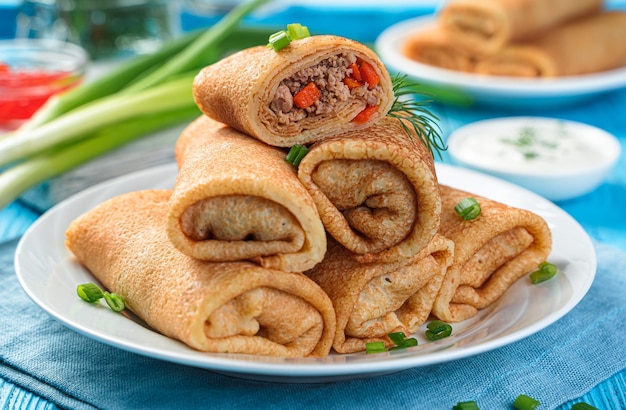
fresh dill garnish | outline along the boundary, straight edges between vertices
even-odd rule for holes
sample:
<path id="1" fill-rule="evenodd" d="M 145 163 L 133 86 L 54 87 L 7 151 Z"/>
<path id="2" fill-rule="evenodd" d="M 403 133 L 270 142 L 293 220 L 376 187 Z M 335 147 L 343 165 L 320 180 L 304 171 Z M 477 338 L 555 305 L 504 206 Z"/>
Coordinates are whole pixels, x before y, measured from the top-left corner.
<path id="1" fill-rule="evenodd" d="M 420 88 L 419 84 L 411 83 L 406 81 L 407 76 L 398 74 L 392 78 L 392 83 L 395 99 L 391 109 L 386 115 L 398 119 L 409 136 L 412 137 L 412 131 L 419 137 L 422 142 L 430 151 L 434 157 L 435 151 L 441 160 L 441 151 L 445 151 L 447 148 L 441 136 L 439 127 L 436 122 L 440 120 L 425 107 L 431 102 L 431 100 L 417 101 L 413 97 L 404 98 L 415 94 L 428 95 Z"/>

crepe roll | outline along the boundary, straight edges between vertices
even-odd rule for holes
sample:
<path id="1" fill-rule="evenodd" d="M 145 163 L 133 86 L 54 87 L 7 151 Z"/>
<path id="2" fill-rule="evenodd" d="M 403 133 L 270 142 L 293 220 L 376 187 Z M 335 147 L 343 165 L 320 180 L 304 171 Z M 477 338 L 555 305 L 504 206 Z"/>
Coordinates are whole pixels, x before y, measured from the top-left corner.
<path id="1" fill-rule="evenodd" d="M 326 137 L 350 130 L 364 128 L 387 114 L 394 101 L 392 81 L 386 68 L 375 53 L 365 45 L 342 37 L 321 35 L 293 41 L 286 47 L 278 51 L 262 46 L 245 49 L 201 70 L 194 81 L 193 90 L 196 103 L 205 114 L 273 146 L 288 147 L 297 143 L 307 144 Z"/>
<path id="2" fill-rule="evenodd" d="M 481 55 L 491 55 L 500 50 L 505 44 L 515 41 L 527 40 L 566 21 L 598 12 L 602 7 L 603 0 L 455 0 L 449 0 L 439 13 L 439 18 L 445 30 L 449 32 L 454 41 L 476 54 Z"/>
<path id="3" fill-rule="evenodd" d="M 416 332 L 429 316 L 434 301 L 448 266 L 452 263 L 453 243 L 437 234 L 421 252 L 408 259 L 403 259 L 390 263 L 361 263 L 355 260 L 349 251 L 332 239 L 329 240 L 329 247 L 324 261 L 305 274 L 318 283 L 331 299 L 336 313 L 337 325 L 332 348 L 339 353 L 350 353 L 364 351 L 367 343 L 384 341 L 387 346 L 392 345 L 386 334 L 393 332 L 403 332 L 407 336 Z"/>
<path id="4" fill-rule="evenodd" d="M 314 200 L 326 231 L 342 245 L 357 255 L 361 261 L 374 262 L 394 261 L 398 259 L 411 257 L 427 245 L 439 228 L 440 216 L 440 197 L 433 156 L 416 134 L 407 132 L 397 118 L 385 117 L 367 129 L 350 132 L 320 141 L 312 145 L 298 167 L 298 176 Z"/>
<path id="5" fill-rule="evenodd" d="M 401 51 L 403 55 L 412 60 L 420 63 L 441 68 L 459 71 L 469 72 L 473 70 L 474 58 L 472 54 L 464 47 L 451 39 L 447 32 L 442 29 L 440 25 L 436 24 L 432 24 L 408 36 L 402 46 Z"/>
<path id="6" fill-rule="evenodd" d="M 179 252 L 169 241 L 165 230 L 170 190 L 148 190 L 124 194 L 106 201 L 74 220 L 66 231 L 66 245 L 79 261 L 109 290 L 123 297 L 128 308 L 154 329 L 166 336 L 177 339 L 199 351 L 292 357 L 325 356 L 330 352 L 335 326 L 335 316 L 331 301 L 318 285 L 304 275 L 264 268 L 249 262 L 218 263 L 201 261 Z"/>
<path id="7" fill-rule="evenodd" d="M 326 235 L 314 202 L 299 180 L 295 168 L 286 161 L 284 151 L 249 137 L 234 129 L 202 115 L 191 123 L 181 134 L 175 146 L 175 154 L 179 169 L 171 197 L 167 223 L 167 233 L 174 246 L 182 252 L 195 258 L 218 262 L 244 260 L 252 260 L 267 268 L 298 272 L 309 269 L 322 260 L 326 247 Z"/>
<path id="8" fill-rule="evenodd" d="M 508 45 L 496 54 L 477 63 L 475 70 L 478 74 L 524 77 L 558 77 L 593 73 L 626 66 L 626 12 L 615 11 L 596 14 L 590 17 L 573 21 L 562 25 L 543 36 L 532 41 L 520 42 Z"/>
<path id="9" fill-rule="evenodd" d="M 499 299 L 513 283 L 533 270 L 542 262 L 546 261 L 552 246 L 551 233 L 547 224 L 541 217 L 530 211 L 509 206 L 480 196 L 442 185 L 441 189 L 442 203 L 442 216 L 440 234 L 454 242 L 454 260 L 447 272 L 438 295 L 433 306 L 433 314 L 443 321 L 458 322 L 475 316 L 479 310 L 488 307 Z M 481 214 L 475 219 L 467 221 L 461 218 L 454 209 L 457 203 L 468 197 L 476 199 L 481 208 Z"/>

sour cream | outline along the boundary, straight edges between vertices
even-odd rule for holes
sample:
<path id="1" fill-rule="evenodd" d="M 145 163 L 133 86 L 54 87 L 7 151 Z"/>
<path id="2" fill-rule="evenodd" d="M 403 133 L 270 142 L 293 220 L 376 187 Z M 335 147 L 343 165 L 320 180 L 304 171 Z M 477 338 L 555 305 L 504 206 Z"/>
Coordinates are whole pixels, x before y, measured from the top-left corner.
<path id="1" fill-rule="evenodd" d="M 531 117 L 507 117 L 476 122 L 455 130 L 449 137 L 447 143 L 452 161 L 458 165 L 472 168 L 504 178 L 531 189 L 551 199 L 555 198 L 562 199 L 570 195 L 561 192 L 569 186 L 577 184 L 576 194 L 584 193 L 596 187 L 619 158 L 620 152 L 620 145 L 616 138 L 601 129 L 582 123 L 551 118 Z M 588 181 L 589 175 L 594 177 Z"/>

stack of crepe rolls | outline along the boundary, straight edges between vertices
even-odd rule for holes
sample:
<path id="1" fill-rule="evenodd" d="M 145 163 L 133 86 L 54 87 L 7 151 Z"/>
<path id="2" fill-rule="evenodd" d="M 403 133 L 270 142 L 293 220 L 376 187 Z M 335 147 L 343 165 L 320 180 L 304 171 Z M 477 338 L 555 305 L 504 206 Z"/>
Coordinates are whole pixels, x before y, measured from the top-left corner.
<path id="1" fill-rule="evenodd" d="M 458 322 L 475 316 L 478 310 L 488 307 L 501 297 L 512 284 L 546 260 L 551 250 L 551 233 L 545 221 L 533 212 L 509 206 L 487 198 L 442 185 L 441 190 L 442 208 L 440 234 L 454 242 L 454 260 L 447 272 L 433 306 L 432 314 L 441 320 L 449 322 Z M 481 207 L 481 213 L 475 220 L 465 221 L 453 210 L 458 202 L 469 197 L 475 198 Z"/>
<path id="2" fill-rule="evenodd" d="M 386 335 L 392 332 L 403 332 L 407 337 L 416 331 L 427 319 L 448 267 L 452 262 L 454 244 L 437 233 L 426 247 L 412 257 L 388 263 L 361 263 L 355 260 L 350 252 L 332 239 L 329 240 L 328 252 L 322 263 L 305 273 L 323 288 L 332 300 L 336 314 L 337 324 L 333 342 L 333 349 L 339 353 L 351 353 L 365 350 L 367 343 L 383 341 L 387 346 L 393 345 Z"/>
<path id="3" fill-rule="evenodd" d="M 253 260 L 267 268 L 298 272 L 311 268 L 322 260 L 326 249 L 326 235 L 314 202 L 298 178 L 295 168 L 285 161 L 285 151 L 263 143 L 206 116 L 201 116 L 189 125 L 181 134 L 176 144 L 175 153 L 179 169 L 170 203 L 167 222 L 167 234 L 175 247 L 191 257 L 211 261 Z"/>
<path id="4" fill-rule="evenodd" d="M 296 144 L 308 144 L 329 136 L 352 130 L 365 128 L 386 115 L 394 101 L 393 85 L 387 70 L 376 54 L 367 46 L 345 38 L 327 35 L 317 35 L 295 41 L 278 52 L 264 46 L 254 47 L 240 51 L 202 70 L 196 77 L 193 88 L 195 101 L 204 114 L 273 146 L 290 147 Z M 297 93 L 307 87 L 306 93 L 308 98 L 299 98 Z"/>
<path id="5" fill-rule="evenodd" d="M 343 246 L 354 253 L 356 258 L 365 262 L 394 262 L 400 259 L 412 257 L 423 249 L 437 232 L 440 222 L 441 203 L 433 156 L 417 134 L 404 128 L 397 118 L 385 117 L 366 129 L 347 132 L 341 135 L 325 139 L 312 145 L 298 167 L 298 176 L 314 200 L 326 231 Z"/>
<path id="6" fill-rule="evenodd" d="M 80 262 L 108 289 L 121 295 L 129 308 L 153 328 L 165 335 L 179 340 L 199 351 L 226 353 L 240 353 L 287 357 L 326 356 L 330 351 L 335 329 L 335 314 L 328 296 L 312 281 L 302 274 L 264 268 L 254 263 L 242 261 L 222 263 L 202 261 L 179 252 L 168 239 L 165 229 L 171 190 L 149 190 L 124 194 L 104 202 L 73 221 L 66 232 L 66 244 Z"/>
<path id="7" fill-rule="evenodd" d="M 535 78 L 547 78 L 579 75 L 599 72 L 626 66 L 626 12 L 604 10 L 602 0 L 583 0 L 579 1 L 559 0 L 552 1 L 536 0 L 452 0 L 444 6 L 433 24 L 417 31 L 408 37 L 403 46 L 402 53 L 407 57 L 418 62 L 442 68 L 484 75 Z"/>

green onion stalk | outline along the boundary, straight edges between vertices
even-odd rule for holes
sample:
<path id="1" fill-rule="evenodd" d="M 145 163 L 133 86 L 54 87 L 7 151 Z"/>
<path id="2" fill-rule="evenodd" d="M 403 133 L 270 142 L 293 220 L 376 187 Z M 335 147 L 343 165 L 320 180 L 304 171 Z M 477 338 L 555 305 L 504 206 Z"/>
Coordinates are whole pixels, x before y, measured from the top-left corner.
<path id="1" fill-rule="evenodd" d="M 265 43 L 271 30 L 238 28 L 245 16 L 264 4 L 268 0 L 250 0 L 239 5 L 208 29 L 189 33 L 174 40 L 155 53 L 130 59 L 106 75 L 51 98 L 30 120 L 17 130 L 0 138 L 0 210 L 33 186 L 50 178 L 57 176 L 129 142 L 164 128 L 189 121 L 200 114 L 192 95 L 192 81 L 200 69 L 215 62 L 224 55 L 235 50 Z"/>

